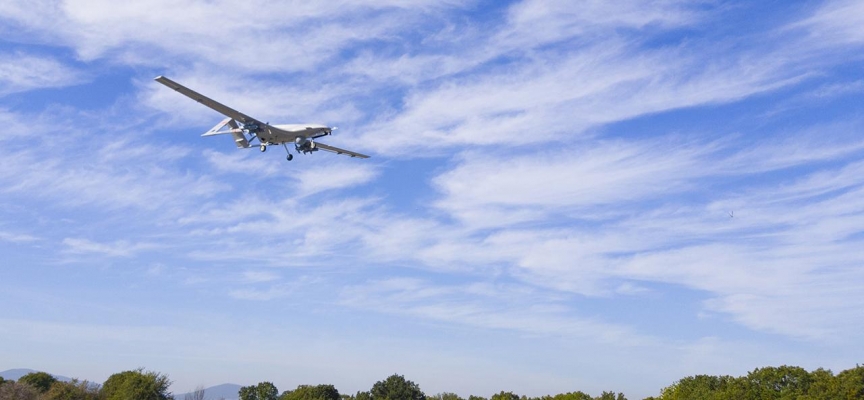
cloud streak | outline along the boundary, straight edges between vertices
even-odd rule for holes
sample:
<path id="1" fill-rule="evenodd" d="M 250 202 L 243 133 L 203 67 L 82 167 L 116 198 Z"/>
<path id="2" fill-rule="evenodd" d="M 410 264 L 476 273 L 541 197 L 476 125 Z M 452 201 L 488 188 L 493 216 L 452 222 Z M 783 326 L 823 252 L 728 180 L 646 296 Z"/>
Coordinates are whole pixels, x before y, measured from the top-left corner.
<path id="1" fill-rule="evenodd" d="M 0 97 L 14 93 L 46 88 L 57 88 L 82 83 L 86 80 L 81 72 L 62 63 L 52 58 L 26 54 L 20 53 L 0 53 Z"/>

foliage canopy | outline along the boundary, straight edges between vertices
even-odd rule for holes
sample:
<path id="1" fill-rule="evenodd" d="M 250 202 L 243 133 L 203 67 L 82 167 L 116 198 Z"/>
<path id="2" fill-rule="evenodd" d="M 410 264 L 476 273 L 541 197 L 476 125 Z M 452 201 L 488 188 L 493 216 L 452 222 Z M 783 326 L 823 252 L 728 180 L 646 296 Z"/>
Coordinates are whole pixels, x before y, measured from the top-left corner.
<path id="1" fill-rule="evenodd" d="M 254 385 L 243 387 L 239 390 L 239 396 L 240 400 L 277 400 L 279 395 L 278 390 L 273 383 L 264 381 L 256 385 Z"/>
<path id="2" fill-rule="evenodd" d="M 426 400 L 426 396 L 417 384 L 411 381 L 405 379 L 402 375 L 395 374 L 382 381 L 379 381 L 374 384 L 370 392 L 372 400 Z"/>
<path id="3" fill-rule="evenodd" d="M 33 372 L 25 375 L 21 377 L 17 382 L 27 384 L 34 388 L 41 393 L 45 393 L 50 389 L 51 385 L 58 381 L 51 375 L 45 372 Z"/>
<path id="4" fill-rule="evenodd" d="M 151 371 L 145 372 L 141 368 L 133 371 L 126 371 L 112 375 L 107 379 L 102 388 L 101 394 L 105 400 L 127 400 L 131 399 L 140 400 L 173 400 L 173 396 L 168 390 L 170 386 L 171 382 L 166 375 Z"/>

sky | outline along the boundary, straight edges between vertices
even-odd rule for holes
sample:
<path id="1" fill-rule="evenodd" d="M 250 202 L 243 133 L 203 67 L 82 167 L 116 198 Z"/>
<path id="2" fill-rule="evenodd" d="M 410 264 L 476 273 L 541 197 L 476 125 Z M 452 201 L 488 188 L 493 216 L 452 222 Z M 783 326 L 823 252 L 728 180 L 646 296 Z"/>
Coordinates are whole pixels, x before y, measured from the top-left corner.
<path id="1" fill-rule="evenodd" d="M 350 395 L 398 372 L 430 394 L 442 392 L 488 396 L 503 390 L 534 396 L 580 390 L 595 395 L 606 390 L 623 392 L 631 399 L 652 396 L 681 377 L 698 374 L 741 376 L 758 367 L 786 365 L 842 371 L 864 361 L 864 134 L 864 2 L 844 0 L 762 2 L 725 0 L 516 1 L 346 0 L 324 2 L 145 0 L 121 4 L 106 0 L 7 0 L 0 3 L 0 331 L 0 369 L 29 368 L 101 382 L 111 374 L 141 367 L 170 375 L 174 393 L 228 382 L 246 385 L 269 380 L 283 391 L 301 384 L 332 384 Z M 199 137 L 224 117 L 152 80 L 161 74 L 263 121 L 339 126 L 324 143 L 372 155 L 366 160 L 320 152 L 286 161 L 283 150 L 237 150 L 228 137 Z"/>

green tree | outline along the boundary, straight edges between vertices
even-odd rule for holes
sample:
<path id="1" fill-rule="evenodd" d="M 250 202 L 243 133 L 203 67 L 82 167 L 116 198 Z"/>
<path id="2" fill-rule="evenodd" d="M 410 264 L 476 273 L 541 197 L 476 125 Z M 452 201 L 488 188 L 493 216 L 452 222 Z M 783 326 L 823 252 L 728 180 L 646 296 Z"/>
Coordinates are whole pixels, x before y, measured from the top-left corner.
<path id="1" fill-rule="evenodd" d="M 238 393 L 240 400 L 277 400 L 279 395 L 278 390 L 274 384 L 265 381 L 258 384 L 241 388 Z"/>
<path id="2" fill-rule="evenodd" d="M 443 392 L 433 396 L 427 396 L 427 400 L 466 400 L 454 393 L 447 392 Z"/>
<path id="3" fill-rule="evenodd" d="M 173 400 L 173 395 L 167 390 L 170 386 L 171 382 L 166 375 L 151 371 L 145 372 L 141 368 L 133 371 L 125 371 L 111 375 L 106 381 L 102 387 L 100 392 L 105 400 Z"/>
<path id="4" fill-rule="evenodd" d="M 843 371 L 836 376 L 836 383 L 837 387 L 836 395 L 836 399 L 841 400 L 864 399 L 864 366 L 856 366 L 855 368 Z"/>
<path id="5" fill-rule="evenodd" d="M 314 386 L 308 385 L 299 385 L 296 390 L 284 392 L 279 398 L 279 400 L 342 400 L 342 397 L 333 385 L 318 385 Z"/>
<path id="6" fill-rule="evenodd" d="M 512 392 L 508 392 L 502 391 L 500 392 L 492 395 L 490 399 L 491 400 L 520 400 L 520 397 Z"/>
<path id="7" fill-rule="evenodd" d="M 575 392 L 570 392 L 562 394 L 558 394 L 550 398 L 550 400 L 593 400 L 591 396 L 581 391 Z"/>
<path id="8" fill-rule="evenodd" d="M 730 383 L 733 378 L 726 376 L 720 376 L 698 375 L 681 379 L 672 386 L 663 390 L 660 399 L 667 400 L 710 400 L 717 399 Z"/>
<path id="9" fill-rule="evenodd" d="M 401 375 L 394 374 L 383 381 L 376 382 L 373 386 L 370 392 L 372 400 L 426 400 L 426 397 L 417 384 L 411 381 L 407 380 Z"/>
<path id="10" fill-rule="evenodd" d="M 487 398 L 479 396 L 471 395 L 470 394 L 468 400 L 488 400 Z"/>
<path id="11" fill-rule="evenodd" d="M 372 397 L 370 392 L 366 391 L 364 392 L 358 391 L 354 397 L 355 399 L 353 400 L 372 400 Z"/>
<path id="12" fill-rule="evenodd" d="M 6 381 L 1 375 L 0 378 L 0 386 L 2 386 Z"/>
<path id="13" fill-rule="evenodd" d="M 86 381 L 81 381 L 73 380 L 70 382 L 65 382 L 59 381 L 55 382 L 47 392 L 42 396 L 41 400 L 99 400 L 99 386 Z"/>
<path id="14" fill-rule="evenodd" d="M 601 395 L 595 398 L 595 400 L 627 400 L 623 393 L 619 393 L 609 392 L 604 391 Z"/>
<path id="15" fill-rule="evenodd" d="M 811 376 L 807 371 L 800 367 L 788 366 L 781 366 L 779 367 L 772 367 L 758 368 L 747 375 L 747 379 L 751 386 L 751 394 L 757 399 L 796 399 L 807 394 L 811 383 Z"/>
<path id="16" fill-rule="evenodd" d="M 57 382 L 57 379 L 51 375 L 45 372 L 33 372 L 25 375 L 21 377 L 17 382 L 27 384 L 34 388 L 41 393 L 44 393 L 48 391 L 53 383 Z"/>
<path id="17" fill-rule="evenodd" d="M 726 377 L 726 381 L 718 393 L 716 393 L 713 399 L 716 400 L 737 400 L 753 398 L 758 399 L 756 391 L 751 383 L 746 376 L 736 378 Z"/>
<path id="18" fill-rule="evenodd" d="M 806 395 L 799 397 L 798 400 L 833 400 L 838 399 L 837 393 L 838 393 L 837 379 L 830 370 L 820 368 L 811 372 L 810 373 L 810 384 Z"/>

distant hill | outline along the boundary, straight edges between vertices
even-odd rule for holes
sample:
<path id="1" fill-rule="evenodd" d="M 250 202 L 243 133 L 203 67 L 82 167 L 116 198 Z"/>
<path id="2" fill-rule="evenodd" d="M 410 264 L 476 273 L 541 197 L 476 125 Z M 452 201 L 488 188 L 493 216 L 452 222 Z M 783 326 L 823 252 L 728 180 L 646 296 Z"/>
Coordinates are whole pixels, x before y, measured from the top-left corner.
<path id="1" fill-rule="evenodd" d="M 206 400 L 218 400 L 223 398 L 226 400 L 239 400 L 238 392 L 242 386 L 235 384 L 221 384 L 213 387 L 205 388 L 204 396 Z M 192 393 L 182 393 L 180 394 L 175 394 L 174 397 L 177 400 L 184 400 L 185 396 Z"/>
<path id="2" fill-rule="evenodd" d="M 36 370 L 28 369 L 11 369 L 4 371 L 0 372 L 0 377 L 7 380 L 12 380 L 16 381 L 26 374 L 36 372 L 41 372 Z M 56 379 L 60 381 L 68 382 L 73 379 L 67 377 L 53 374 L 50 374 Z"/>

